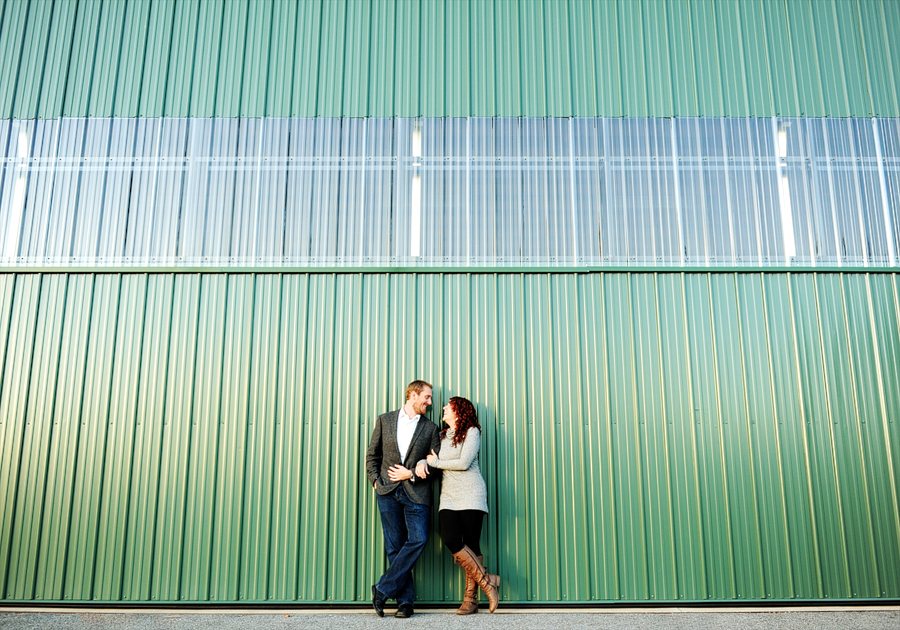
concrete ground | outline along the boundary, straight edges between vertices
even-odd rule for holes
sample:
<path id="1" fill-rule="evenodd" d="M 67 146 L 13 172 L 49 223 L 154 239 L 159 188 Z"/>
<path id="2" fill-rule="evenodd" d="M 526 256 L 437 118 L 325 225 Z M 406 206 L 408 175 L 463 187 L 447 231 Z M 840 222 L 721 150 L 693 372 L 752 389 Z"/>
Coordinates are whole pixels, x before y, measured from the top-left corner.
<path id="1" fill-rule="evenodd" d="M 80 630 L 84 629 L 135 630 L 239 630 L 263 628 L 277 630 L 324 630 L 352 628 L 367 630 L 450 630 L 475 628 L 490 630 L 555 630 L 606 628 L 612 630 L 723 630 L 737 629 L 759 630 L 900 630 L 900 606 L 890 607 L 879 606 L 866 608 L 780 609 L 592 609 L 538 610 L 502 609 L 493 614 L 486 613 L 463 617 L 454 615 L 452 609 L 420 610 L 412 619 L 379 618 L 371 611 L 201 611 L 169 610 L 123 612 L 71 611 L 38 612 L 32 611 L 12 612 L 0 609 L 0 628 L 30 630 Z"/>

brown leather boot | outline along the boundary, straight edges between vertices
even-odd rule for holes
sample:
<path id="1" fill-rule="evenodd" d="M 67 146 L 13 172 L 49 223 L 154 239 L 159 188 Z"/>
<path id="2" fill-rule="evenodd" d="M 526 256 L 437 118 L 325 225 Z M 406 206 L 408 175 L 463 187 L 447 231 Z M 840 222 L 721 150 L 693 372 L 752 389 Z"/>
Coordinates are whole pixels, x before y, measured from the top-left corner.
<path id="1" fill-rule="evenodd" d="M 489 610 L 491 613 L 495 611 L 499 602 L 499 597 L 498 588 L 500 581 L 499 576 L 487 573 L 470 548 L 464 546 L 461 550 L 454 555 L 454 559 L 466 572 L 467 576 L 475 581 L 487 595 L 489 602 Z"/>
<path id="2" fill-rule="evenodd" d="M 464 615 L 473 614 L 478 612 L 478 584 L 466 572 L 466 581 L 463 602 L 456 612 L 457 615 Z M 477 556 L 478 563 L 483 566 L 483 556 Z"/>

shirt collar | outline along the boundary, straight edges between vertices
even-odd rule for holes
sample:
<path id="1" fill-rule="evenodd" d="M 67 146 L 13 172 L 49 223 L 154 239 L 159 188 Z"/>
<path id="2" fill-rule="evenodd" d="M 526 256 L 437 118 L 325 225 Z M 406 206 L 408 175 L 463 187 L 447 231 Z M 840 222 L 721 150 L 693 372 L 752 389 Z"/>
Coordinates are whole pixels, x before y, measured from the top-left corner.
<path id="1" fill-rule="evenodd" d="M 399 411 L 398 420 L 406 420 L 412 422 L 417 422 L 422 415 L 418 414 L 411 418 L 408 415 L 405 410 L 405 404 Z"/>

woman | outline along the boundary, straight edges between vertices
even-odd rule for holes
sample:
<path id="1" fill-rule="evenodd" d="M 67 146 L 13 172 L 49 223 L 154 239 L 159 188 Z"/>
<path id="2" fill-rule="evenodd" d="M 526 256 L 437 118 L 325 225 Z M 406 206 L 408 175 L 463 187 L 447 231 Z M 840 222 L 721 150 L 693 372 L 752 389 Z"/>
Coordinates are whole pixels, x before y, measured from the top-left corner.
<path id="1" fill-rule="evenodd" d="M 464 397 L 453 397 L 443 409 L 443 421 L 449 427 L 441 433 L 440 455 L 433 452 L 426 458 L 427 466 L 444 470 L 440 497 L 439 516 L 441 536 L 444 544 L 453 554 L 456 563 L 462 567 L 466 574 L 466 585 L 463 604 L 456 612 L 460 615 L 470 614 L 478 612 L 477 590 L 480 585 L 489 599 L 489 610 L 494 613 L 499 601 L 498 589 L 500 578 L 485 571 L 480 548 L 480 538 L 483 519 L 487 513 L 486 486 L 480 472 L 478 455 L 480 446 L 480 427 L 474 405 Z"/>

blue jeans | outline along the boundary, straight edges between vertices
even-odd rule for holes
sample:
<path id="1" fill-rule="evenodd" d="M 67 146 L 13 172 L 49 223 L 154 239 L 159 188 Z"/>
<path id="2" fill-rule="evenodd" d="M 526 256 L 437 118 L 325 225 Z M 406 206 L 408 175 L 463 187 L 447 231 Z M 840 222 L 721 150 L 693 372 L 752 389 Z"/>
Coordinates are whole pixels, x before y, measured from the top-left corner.
<path id="1" fill-rule="evenodd" d="M 412 574 L 412 568 L 423 551 L 428 539 L 429 506 L 417 504 L 410 500 L 402 486 L 398 486 L 395 491 L 386 496 L 376 495 L 381 518 L 389 566 L 376 585 L 377 590 L 387 599 L 396 599 L 398 605 L 413 604 L 415 596 Z"/>

